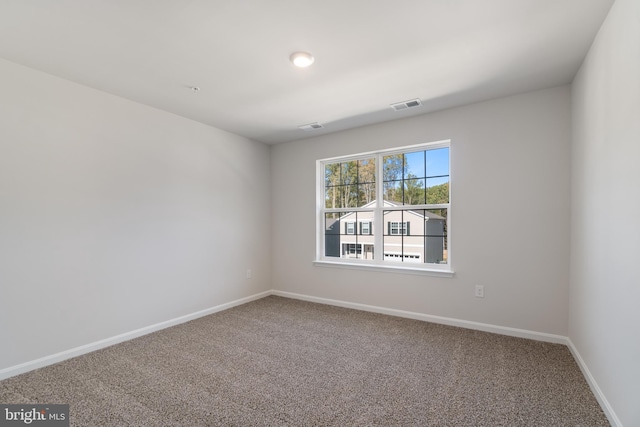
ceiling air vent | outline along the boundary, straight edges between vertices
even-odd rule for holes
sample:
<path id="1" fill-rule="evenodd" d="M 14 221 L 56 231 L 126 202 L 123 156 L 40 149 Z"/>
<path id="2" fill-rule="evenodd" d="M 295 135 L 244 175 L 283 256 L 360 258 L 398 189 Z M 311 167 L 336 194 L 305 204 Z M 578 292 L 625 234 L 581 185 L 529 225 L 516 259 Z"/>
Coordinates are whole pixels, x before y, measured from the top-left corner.
<path id="1" fill-rule="evenodd" d="M 298 128 L 303 130 L 304 131 L 312 131 L 323 128 L 323 127 L 324 126 L 319 123 L 316 122 L 308 124 L 299 126 L 298 127 Z"/>
<path id="2" fill-rule="evenodd" d="M 391 104 L 391 106 L 395 111 L 399 111 L 407 109 L 421 106 L 421 102 L 420 99 L 412 99 L 414 100 L 410 100 L 393 104 Z"/>

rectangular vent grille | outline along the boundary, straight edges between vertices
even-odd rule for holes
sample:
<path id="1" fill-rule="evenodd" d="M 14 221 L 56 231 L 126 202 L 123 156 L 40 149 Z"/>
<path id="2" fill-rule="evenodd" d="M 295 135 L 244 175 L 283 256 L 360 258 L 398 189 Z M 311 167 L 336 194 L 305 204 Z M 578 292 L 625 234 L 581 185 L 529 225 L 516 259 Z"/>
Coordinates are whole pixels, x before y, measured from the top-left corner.
<path id="1" fill-rule="evenodd" d="M 311 131 L 323 128 L 323 127 L 324 126 L 319 123 L 315 122 L 313 123 L 307 124 L 299 126 L 298 128 L 303 130 L 304 131 Z"/>
<path id="2" fill-rule="evenodd" d="M 420 99 L 412 99 L 414 100 L 410 100 L 393 104 L 391 104 L 391 106 L 395 111 L 399 111 L 407 109 L 421 106 L 421 102 Z"/>

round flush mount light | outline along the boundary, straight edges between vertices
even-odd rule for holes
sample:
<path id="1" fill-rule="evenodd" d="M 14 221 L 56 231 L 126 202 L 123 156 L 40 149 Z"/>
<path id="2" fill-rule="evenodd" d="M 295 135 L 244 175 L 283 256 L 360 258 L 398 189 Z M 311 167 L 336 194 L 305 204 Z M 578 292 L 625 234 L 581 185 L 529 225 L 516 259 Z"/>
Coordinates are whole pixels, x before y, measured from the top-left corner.
<path id="1" fill-rule="evenodd" d="M 291 62 L 296 66 L 302 68 L 310 66 L 314 61 L 314 56 L 307 52 L 294 52 L 290 57 Z"/>

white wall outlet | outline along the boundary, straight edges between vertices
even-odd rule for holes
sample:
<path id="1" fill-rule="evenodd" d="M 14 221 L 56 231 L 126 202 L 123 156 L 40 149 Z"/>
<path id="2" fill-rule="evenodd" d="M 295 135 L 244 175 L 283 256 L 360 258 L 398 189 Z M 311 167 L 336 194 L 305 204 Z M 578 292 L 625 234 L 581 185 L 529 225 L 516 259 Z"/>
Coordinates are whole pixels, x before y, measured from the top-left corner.
<path id="1" fill-rule="evenodd" d="M 476 285 L 475 288 L 475 297 L 480 298 L 484 298 L 484 286 L 482 285 Z"/>
<path id="2" fill-rule="evenodd" d="M 251 279 L 252 277 L 252 271 L 251 269 L 247 269 L 246 272 L 246 279 Z"/>

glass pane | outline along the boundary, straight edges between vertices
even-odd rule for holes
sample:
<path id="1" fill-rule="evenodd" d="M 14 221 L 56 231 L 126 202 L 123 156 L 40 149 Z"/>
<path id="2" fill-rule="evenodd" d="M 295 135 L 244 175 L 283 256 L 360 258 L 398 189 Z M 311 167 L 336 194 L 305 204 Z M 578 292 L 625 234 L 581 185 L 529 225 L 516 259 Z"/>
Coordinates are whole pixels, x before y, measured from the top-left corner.
<path id="1" fill-rule="evenodd" d="M 423 262 L 424 252 L 424 240 L 423 236 L 411 235 L 403 237 L 402 256 L 401 261 L 404 263 L 419 263 Z M 411 231 L 413 235 L 413 229 Z"/>
<path id="2" fill-rule="evenodd" d="M 358 183 L 362 184 L 365 183 L 375 183 L 375 171 L 376 173 L 375 164 L 375 158 L 371 158 L 369 159 L 363 159 L 358 161 Z"/>
<path id="3" fill-rule="evenodd" d="M 449 180 L 448 175 L 447 177 L 431 178 L 426 179 L 427 191 L 427 198 L 426 203 L 431 204 L 442 204 L 449 203 Z"/>
<path id="4" fill-rule="evenodd" d="M 340 214 L 336 213 L 325 213 L 325 256 L 332 257 L 340 257 Z"/>
<path id="5" fill-rule="evenodd" d="M 358 200 L 357 207 L 364 207 L 366 205 L 375 201 L 376 194 L 375 183 L 367 183 L 363 184 L 358 184 Z"/>
<path id="6" fill-rule="evenodd" d="M 336 208 L 340 207 L 340 202 L 341 186 L 330 186 L 325 188 L 325 208 Z"/>
<path id="7" fill-rule="evenodd" d="M 429 263 L 444 264 L 448 263 L 447 234 L 447 209 L 435 209 L 433 210 L 428 210 L 424 212 L 426 220 L 425 225 L 425 262 Z"/>
<path id="8" fill-rule="evenodd" d="M 358 163 L 358 207 L 362 207 L 375 201 L 376 196 L 375 175 L 375 158 L 359 160 Z"/>
<path id="9" fill-rule="evenodd" d="M 324 173 L 325 205 L 326 208 L 334 208 L 338 207 L 337 204 L 338 189 L 337 188 L 340 184 L 340 163 L 334 163 L 332 164 L 326 164 Z"/>
<path id="10" fill-rule="evenodd" d="M 446 251 L 443 247 L 443 237 L 438 237 L 429 236 L 425 237 L 426 253 L 425 263 L 440 264 L 447 264 L 447 258 Z"/>
<path id="11" fill-rule="evenodd" d="M 371 260 L 375 259 L 374 258 L 374 247 L 373 243 L 365 243 L 364 242 L 363 247 L 362 259 Z"/>
<path id="12" fill-rule="evenodd" d="M 357 166 L 358 162 L 354 160 L 355 161 L 346 162 L 341 164 L 341 184 L 356 184 L 358 176 L 358 168 Z"/>
<path id="13" fill-rule="evenodd" d="M 402 223 L 406 223 L 408 221 L 404 218 L 405 214 L 405 211 L 398 210 L 396 211 L 383 211 L 383 218 L 384 222 L 383 227 L 383 236 L 400 236 L 402 228 L 403 228 Z"/>
<path id="14" fill-rule="evenodd" d="M 397 204 L 411 205 L 422 204 L 437 204 L 449 203 L 449 147 L 436 149 L 383 156 L 383 171 L 384 199 Z"/>
<path id="15" fill-rule="evenodd" d="M 325 164 L 325 188 L 331 186 L 340 185 L 340 163 L 335 163 L 331 164 Z"/>
<path id="16" fill-rule="evenodd" d="M 426 210 L 384 211 L 385 228 L 383 235 L 384 260 L 408 263 L 429 263 L 446 264 L 448 260 L 447 237 L 447 209 Z"/>
<path id="17" fill-rule="evenodd" d="M 331 213 L 325 213 L 325 256 L 330 257 L 338 257 L 352 259 L 366 259 L 373 260 L 374 256 L 374 238 L 373 211 L 367 211 L 363 212 Z"/>
<path id="18" fill-rule="evenodd" d="M 403 194 L 402 181 L 392 181 L 384 183 L 384 200 L 398 204 L 403 204 Z"/>
<path id="19" fill-rule="evenodd" d="M 402 180 L 404 176 L 404 159 L 403 154 L 393 154 L 395 155 L 383 156 L 383 179 L 385 182 L 398 180 Z"/>
<path id="20" fill-rule="evenodd" d="M 374 211 L 357 212 L 357 242 L 360 247 L 357 254 L 360 259 L 374 260 L 374 222 L 373 224 L 374 215 Z"/>
<path id="21" fill-rule="evenodd" d="M 358 188 L 357 183 L 352 185 L 345 185 L 342 192 L 341 197 L 342 198 L 341 203 L 341 207 L 356 207 L 359 205 Z"/>
<path id="22" fill-rule="evenodd" d="M 429 150 L 426 151 L 426 177 L 445 176 L 449 176 L 449 146 L 444 148 Z"/>
<path id="23" fill-rule="evenodd" d="M 425 180 L 422 178 L 418 179 L 408 179 L 404 181 L 404 204 L 412 205 L 421 204 L 425 204 Z"/>
<path id="24" fill-rule="evenodd" d="M 420 151 L 418 152 L 408 153 L 404 155 L 404 160 L 405 164 L 404 171 L 404 178 L 421 178 L 425 177 L 425 151 Z"/>
<path id="25" fill-rule="evenodd" d="M 352 185 L 342 185 L 329 187 L 325 189 L 325 207 L 330 209 L 335 208 L 355 207 L 359 206 L 359 200 L 358 187 L 357 183 Z"/>
<path id="26" fill-rule="evenodd" d="M 329 164 L 325 165 L 325 208 L 361 207 L 366 205 L 375 201 L 376 194 L 375 173 L 375 158 L 370 158 L 346 162 Z"/>

